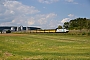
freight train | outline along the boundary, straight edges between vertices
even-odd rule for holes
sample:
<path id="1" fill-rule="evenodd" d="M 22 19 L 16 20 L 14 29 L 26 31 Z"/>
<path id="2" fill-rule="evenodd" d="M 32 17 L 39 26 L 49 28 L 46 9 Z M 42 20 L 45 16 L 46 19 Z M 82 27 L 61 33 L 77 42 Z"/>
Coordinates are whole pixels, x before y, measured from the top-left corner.
<path id="1" fill-rule="evenodd" d="M 64 29 L 43 29 L 45 30 L 39 29 L 41 30 L 30 30 L 30 33 L 68 33 L 69 31 L 70 30 Z"/>

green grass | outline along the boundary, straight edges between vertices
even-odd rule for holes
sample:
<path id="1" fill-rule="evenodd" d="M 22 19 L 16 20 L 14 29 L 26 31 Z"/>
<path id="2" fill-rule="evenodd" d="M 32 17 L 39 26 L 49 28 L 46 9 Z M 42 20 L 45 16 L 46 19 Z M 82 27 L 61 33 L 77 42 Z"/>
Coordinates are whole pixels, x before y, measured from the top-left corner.
<path id="1" fill-rule="evenodd" d="M 29 34 L 22 36 L 24 35 L 12 35 L 14 34 L 8 35 L 0 35 L 0 60 L 90 60 L 90 36 L 83 36 L 67 35 L 53 33 L 49 33 L 51 34 L 45 33 L 47 34 Z"/>

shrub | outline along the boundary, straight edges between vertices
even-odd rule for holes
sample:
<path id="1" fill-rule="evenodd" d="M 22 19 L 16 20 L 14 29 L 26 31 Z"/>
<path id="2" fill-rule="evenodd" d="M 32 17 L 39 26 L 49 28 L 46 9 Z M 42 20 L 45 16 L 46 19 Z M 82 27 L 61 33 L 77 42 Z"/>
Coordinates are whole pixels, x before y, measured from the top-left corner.
<path id="1" fill-rule="evenodd" d="M 7 31 L 5 32 L 7 33 L 11 33 L 11 31 L 9 30 Z"/>
<path id="2" fill-rule="evenodd" d="M 83 31 L 82 35 L 86 35 L 85 31 L 84 33 Z"/>
<path id="3" fill-rule="evenodd" d="M 90 37 L 90 32 L 88 34 Z"/>

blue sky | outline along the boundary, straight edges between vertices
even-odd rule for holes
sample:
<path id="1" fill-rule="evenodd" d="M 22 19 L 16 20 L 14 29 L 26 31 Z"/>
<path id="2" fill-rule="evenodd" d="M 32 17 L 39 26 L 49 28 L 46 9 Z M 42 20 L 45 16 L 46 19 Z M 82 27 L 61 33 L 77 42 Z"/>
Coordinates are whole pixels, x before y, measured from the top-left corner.
<path id="1" fill-rule="evenodd" d="M 17 1 L 13 0 L 0 0 L 0 26 L 19 26 L 21 25 L 26 26 L 30 26 L 39 27 L 43 29 L 50 29 L 57 28 L 59 24 L 60 25 L 63 25 L 64 22 L 67 22 L 71 20 L 72 19 L 79 18 L 77 17 L 86 18 L 90 18 L 90 0 L 15 0 Z"/>

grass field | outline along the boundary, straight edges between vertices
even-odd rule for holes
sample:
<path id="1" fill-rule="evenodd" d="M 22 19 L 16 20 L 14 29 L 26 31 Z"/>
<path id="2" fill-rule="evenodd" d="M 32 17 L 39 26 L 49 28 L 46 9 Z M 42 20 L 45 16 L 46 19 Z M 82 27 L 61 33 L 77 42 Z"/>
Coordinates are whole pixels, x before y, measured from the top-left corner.
<path id="1" fill-rule="evenodd" d="M 0 34 L 0 60 L 90 60 L 90 36 L 85 36 L 69 35 L 64 35 L 57 33 L 59 34 L 53 33 L 46 33 L 44 34 Z"/>

